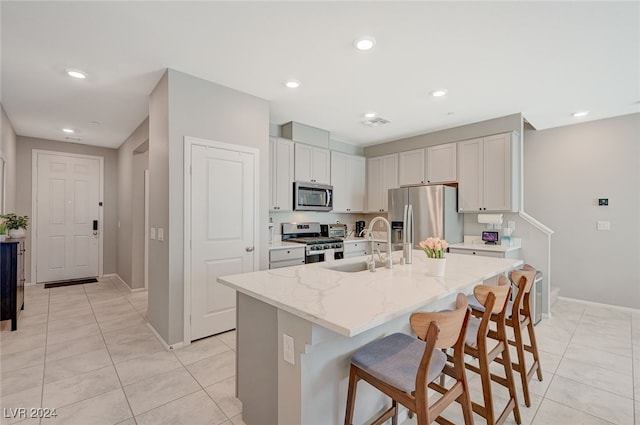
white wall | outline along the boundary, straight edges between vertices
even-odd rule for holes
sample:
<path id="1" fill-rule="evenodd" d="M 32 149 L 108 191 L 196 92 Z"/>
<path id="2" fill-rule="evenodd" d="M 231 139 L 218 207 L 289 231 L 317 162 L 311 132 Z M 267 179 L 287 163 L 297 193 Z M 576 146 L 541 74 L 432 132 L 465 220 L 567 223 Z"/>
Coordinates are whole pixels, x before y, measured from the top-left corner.
<path id="1" fill-rule="evenodd" d="M 640 113 L 540 131 L 526 131 L 524 141 L 524 199 L 526 210 L 557 232 L 552 236 L 552 284 L 559 286 L 561 296 L 640 309 Z M 596 224 L 597 220 L 610 221 L 611 231 L 597 231 Z M 597 198 L 609 198 L 609 207 L 597 206 Z"/>

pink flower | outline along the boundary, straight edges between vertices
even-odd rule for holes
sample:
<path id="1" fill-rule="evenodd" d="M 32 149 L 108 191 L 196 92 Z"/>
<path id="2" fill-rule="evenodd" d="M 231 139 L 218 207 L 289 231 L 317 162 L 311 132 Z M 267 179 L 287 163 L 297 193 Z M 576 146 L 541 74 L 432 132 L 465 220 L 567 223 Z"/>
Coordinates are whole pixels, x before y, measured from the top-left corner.
<path id="1" fill-rule="evenodd" d="M 448 247 L 448 243 L 444 240 L 437 238 L 429 237 L 424 240 L 419 242 L 419 246 L 423 249 L 429 258 L 444 258 L 444 255 Z"/>

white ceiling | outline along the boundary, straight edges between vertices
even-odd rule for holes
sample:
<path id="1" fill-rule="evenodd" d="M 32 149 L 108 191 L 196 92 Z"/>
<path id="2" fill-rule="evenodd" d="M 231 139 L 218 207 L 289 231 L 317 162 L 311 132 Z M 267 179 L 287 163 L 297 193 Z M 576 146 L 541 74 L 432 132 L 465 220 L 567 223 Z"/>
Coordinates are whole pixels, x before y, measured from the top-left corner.
<path id="1" fill-rule="evenodd" d="M 329 130 L 332 138 L 358 145 L 368 145 L 520 112 L 539 130 L 578 122 L 570 113 L 580 110 L 592 111 L 583 121 L 640 112 L 640 2 L 277 2 L 55 2 L 1 1 L 1 101 L 18 135 L 65 141 L 61 127 L 74 127 L 83 144 L 118 148 L 148 114 L 148 96 L 167 67 L 269 100 L 272 124 L 294 121 Z M 361 124 L 363 112 L 374 111 L 392 123 L 374 129 Z M 356 51 L 352 45 L 355 37 L 370 34 L 378 41 L 373 51 Z M 80 68 L 90 76 L 84 81 L 69 79 L 64 68 Z M 301 80 L 302 86 L 294 91 L 282 86 L 287 77 Z M 448 96 L 436 99 L 427 94 L 435 88 L 448 88 Z"/>

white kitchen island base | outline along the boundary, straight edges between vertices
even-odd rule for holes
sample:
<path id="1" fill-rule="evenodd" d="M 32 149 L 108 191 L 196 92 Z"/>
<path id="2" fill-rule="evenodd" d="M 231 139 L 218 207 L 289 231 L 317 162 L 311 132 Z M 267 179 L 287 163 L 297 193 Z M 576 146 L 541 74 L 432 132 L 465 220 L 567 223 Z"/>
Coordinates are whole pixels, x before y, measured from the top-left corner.
<path id="1" fill-rule="evenodd" d="M 391 270 L 380 269 L 375 273 L 368 272 L 348 273 L 330 270 L 331 264 L 323 263 L 223 277 L 218 279 L 237 290 L 237 395 L 243 404 L 243 421 L 249 425 L 314 425 L 339 424 L 344 422 L 350 357 L 359 348 L 369 342 L 395 332 L 411 333 L 408 319 L 411 312 L 418 310 L 439 310 L 452 307 L 458 292 L 470 293 L 473 287 L 487 278 L 514 269 L 522 264 L 521 260 L 485 258 L 460 255 L 449 255 L 445 278 L 426 277 L 422 252 L 413 252 L 414 264 L 398 266 Z M 362 382 L 358 387 L 354 423 L 364 423 L 389 406 L 390 400 Z M 294 342 L 294 365 L 284 361 L 283 337 L 286 333 Z M 360 259 L 340 260 L 346 262 L 363 261 Z"/>

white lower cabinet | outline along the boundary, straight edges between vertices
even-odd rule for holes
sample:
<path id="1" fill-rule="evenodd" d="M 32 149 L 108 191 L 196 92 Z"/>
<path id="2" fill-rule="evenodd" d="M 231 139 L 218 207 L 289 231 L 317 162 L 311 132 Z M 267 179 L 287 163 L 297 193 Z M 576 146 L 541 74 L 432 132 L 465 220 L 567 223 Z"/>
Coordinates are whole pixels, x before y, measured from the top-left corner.
<path id="1" fill-rule="evenodd" d="M 278 249 L 271 249 L 269 252 L 269 269 L 274 269 L 305 264 L 305 246 Z"/>
<path id="2" fill-rule="evenodd" d="M 370 241 L 344 241 L 344 258 L 349 258 L 367 255 L 370 254 Z"/>

